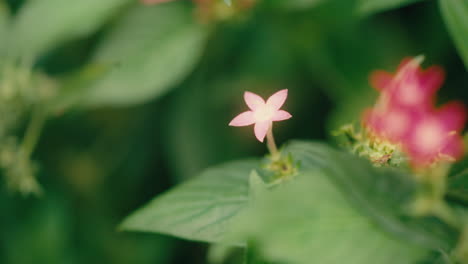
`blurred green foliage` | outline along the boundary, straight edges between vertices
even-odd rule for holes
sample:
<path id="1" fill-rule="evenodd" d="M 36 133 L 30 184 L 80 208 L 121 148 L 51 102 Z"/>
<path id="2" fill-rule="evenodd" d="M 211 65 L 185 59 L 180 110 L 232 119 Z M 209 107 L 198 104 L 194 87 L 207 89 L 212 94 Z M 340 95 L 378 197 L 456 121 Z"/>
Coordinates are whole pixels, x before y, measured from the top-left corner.
<path id="1" fill-rule="evenodd" d="M 159 193 L 215 164 L 243 157 L 264 155 L 264 146 L 255 141 L 250 128 L 231 129 L 226 125 L 234 115 L 244 109 L 241 92 L 248 90 L 264 95 L 281 88 L 289 88 L 289 98 L 286 107 L 294 118 L 275 126 L 278 142 L 291 138 L 330 140 L 330 131 L 343 124 L 359 120 L 362 110 L 373 103 L 374 92 L 367 83 L 368 73 L 375 69 L 393 70 L 403 57 L 424 54 L 428 64 L 440 64 L 447 70 L 447 80 L 440 94 L 441 101 L 456 99 L 468 102 L 467 77 L 467 2 L 463 0 L 418 1 L 410 0 L 265 0 L 261 1 L 233 0 L 230 7 L 221 0 L 206 1 L 204 5 L 183 1 L 145 7 L 135 0 L 9 0 L 0 2 L 0 161 L 3 184 L 0 193 L 0 263 L 12 264 L 43 263 L 206 263 L 206 244 L 184 241 L 161 235 L 118 232 L 116 227 L 124 217 Z M 41 185 L 42 196 L 20 196 L 18 190 L 26 193 L 38 190 Z M 453 185 L 464 186 L 458 180 Z"/>

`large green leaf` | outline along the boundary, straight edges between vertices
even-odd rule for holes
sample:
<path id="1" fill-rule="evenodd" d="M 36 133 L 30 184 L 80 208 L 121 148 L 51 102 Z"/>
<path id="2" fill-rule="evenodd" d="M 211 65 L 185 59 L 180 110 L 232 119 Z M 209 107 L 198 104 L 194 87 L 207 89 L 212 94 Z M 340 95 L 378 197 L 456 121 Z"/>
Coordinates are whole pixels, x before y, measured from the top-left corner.
<path id="1" fill-rule="evenodd" d="M 138 6 L 129 11 L 123 19 L 117 23 L 98 48 L 92 63 L 112 66 L 110 71 L 89 88 L 89 92 L 84 99 L 84 104 L 91 106 L 114 105 L 129 105 L 144 102 L 162 94 L 180 81 L 192 70 L 202 51 L 207 31 L 205 27 L 193 21 L 192 9 L 183 3 L 175 2 L 162 5 L 149 6 Z"/>
<path id="2" fill-rule="evenodd" d="M 435 219 L 429 218 L 415 218 L 408 215 L 405 207 L 411 200 L 414 190 L 411 178 L 394 170 L 376 169 L 365 161 L 346 153 L 341 152 L 322 144 L 306 142 L 293 142 L 283 150 L 285 154 L 291 154 L 296 161 L 300 163 L 299 174 L 292 182 L 299 180 L 309 190 L 295 189 L 285 195 L 285 200 L 304 200 L 306 204 L 296 201 L 291 203 L 291 208 L 272 212 L 265 209 L 265 215 L 282 214 L 290 210 L 297 210 L 296 214 L 304 214 L 300 217 L 301 223 L 292 225 L 302 229 L 295 231 L 290 227 L 283 230 L 284 223 L 278 231 L 292 234 L 303 233 L 305 228 L 319 223 L 323 220 L 312 218 L 317 213 L 330 213 L 326 222 L 335 217 L 340 216 L 340 222 L 331 222 L 323 228 L 339 228 L 343 225 L 351 230 L 342 230 L 350 233 L 350 237 L 367 230 L 369 234 L 369 245 L 378 240 L 393 250 L 393 254 L 401 249 L 403 254 L 413 257 L 412 250 L 408 252 L 394 240 L 403 240 L 417 248 L 441 250 L 452 248 L 456 239 L 455 232 Z M 259 165 L 258 161 L 240 161 L 226 164 L 207 170 L 197 177 L 156 198 L 150 203 L 127 218 L 122 225 L 123 230 L 130 230 L 165 233 L 187 239 L 211 242 L 224 241 L 224 235 L 229 230 L 235 216 L 246 207 L 249 199 L 259 197 L 265 192 L 249 193 L 248 174 Z M 276 205 L 267 205 L 267 198 L 262 206 L 279 208 L 276 198 L 271 198 L 271 203 Z M 249 237 L 236 237 L 231 243 L 240 243 Z M 308 182 L 301 179 L 313 176 L 314 181 Z M 331 243 L 340 236 L 329 237 Z M 289 223 L 296 223 L 291 220 L 285 215 Z M 297 203 L 299 208 L 292 206 Z M 338 215 L 341 210 L 345 213 Z"/>
<path id="3" fill-rule="evenodd" d="M 443 18 L 446 24 L 458 50 L 460 55 L 464 62 L 467 69 L 468 69 L 468 1 L 464 0 L 440 0 L 439 3 Z"/>
<path id="4" fill-rule="evenodd" d="M 106 20 L 125 4 L 131 2 L 131 0 L 85 0 L 75 1 L 53 0 L 34 0 L 27 1 L 21 9 L 14 22 L 11 43 L 11 49 L 12 55 L 38 56 L 39 54 L 52 48 L 59 44 L 77 37 L 82 37 L 91 33 L 101 26 Z"/>
<path id="5" fill-rule="evenodd" d="M 248 241 L 251 248 L 268 261 L 295 264 L 324 263 L 354 263 L 358 264 L 375 263 L 415 263 L 428 257 L 430 253 L 439 258 L 436 251 L 452 248 L 456 240 L 455 232 L 434 219 L 416 218 L 409 216 L 405 208 L 410 202 L 415 189 L 410 176 L 394 170 L 380 169 L 375 168 L 365 161 L 346 153 L 335 150 L 323 144 L 307 142 L 293 142 L 282 151 L 289 153 L 300 163 L 299 175 L 294 179 L 269 191 L 256 192 L 247 209 L 243 211 L 233 224 L 227 237 L 228 241 Z"/>
<path id="6" fill-rule="evenodd" d="M 357 12 L 362 15 L 367 15 L 378 12 L 385 11 L 391 9 L 400 7 L 417 2 L 422 0 L 358 0 L 357 5 Z"/>
<path id="7" fill-rule="evenodd" d="M 156 198 L 147 205 L 138 210 L 126 219 L 120 227 L 124 230 L 155 232 L 172 235 L 191 240 L 214 242 L 221 241 L 234 216 L 245 207 L 248 200 L 248 178 L 250 171 L 258 166 L 258 161 L 251 160 L 228 163 L 205 171 L 195 178 L 183 184 Z"/>
<path id="8" fill-rule="evenodd" d="M 267 260 L 277 263 L 300 264 L 320 263 L 337 264 L 341 263 L 354 264 L 373 264 L 414 263 L 426 255 L 428 251 L 405 241 L 396 239 L 382 231 L 367 217 L 361 214 L 352 207 L 346 197 L 324 171 L 309 171 L 298 175 L 296 179 L 260 196 L 257 196 L 248 210 L 244 211 L 233 226 L 232 235 L 235 240 L 248 240 L 258 254 Z"/>
<path id="9" fill-rule="evenodd" d="M 284 151 L 290 153 L 301 165 L 301 171 L 315 170 L 320 169 L 339 187 L 346 196 L 349 202 L 358 210 L 369 217 L 382 229 L 388 233 L 431 249 L 448 249 L 452 248 L 457 238 L 456 232 L 434 218 L 416 218 L 409 216 L 408 208 L 415 191 L 411 176 L 392 169 L 376 169 L 366 161 L 346 153 L 335 150 L 323 144 L 307 142 L 292 142 Z"/>

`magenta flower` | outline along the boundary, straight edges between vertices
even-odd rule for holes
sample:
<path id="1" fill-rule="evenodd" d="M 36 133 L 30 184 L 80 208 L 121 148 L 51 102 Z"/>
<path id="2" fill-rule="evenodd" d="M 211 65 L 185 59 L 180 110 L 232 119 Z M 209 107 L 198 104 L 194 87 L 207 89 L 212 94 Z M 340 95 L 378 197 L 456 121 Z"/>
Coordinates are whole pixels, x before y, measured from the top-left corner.
<path id="1" fill-rule="evenodd" d="M 443 69 L 437 66 L 433 66 L 424 71 L 420 68 L 420 64 L 422 61 L 422 57 L 417 57 L 413 59 L 407 58 L 402 61 L 398 67 L 396 73 L 394 74 L 379 70 L 372 73 L 370 79 L 372 86 L 382 93 L 380 103 L 390 104 L 394 107 L 418 107 L 431 108 L 434 102 L 435 94 L 442 84 L 445 76 Z"/>
<path id="2" fill-rule="evenodd" d="M 439 66 L 433 66 L 424 71 L 419 67 L 423 57 L 416 58 L 403 60 L 394 75 L 383 71 L 376 71 L 371 76 L 371 84 L 381 93 L 375 106 L 364 113 L 363 118 L 363 123 L 367 130 L 376 137 L 400 146 L 408 155 L 414 167 L 423 167 L 442 159 L 457 160 L 463 155 L 463 142 L 459 132 L 463 129 L 466 117 L 465 107 L 461 103 L 453 102 L 447 104 L 438 109 L 434 108 L 435 94 L 442 84 L 444 79 L 444 72 Z"/>
<path id="3" fill-rule="evenodd" d="M 411 126 L 411 132 L 407 137 L 403 139 L 403 146 L 410 156 L 413 164 L 420 166 L 428 165 L 440 159 L 456 160 L 462 157 L 463 153 L 463 140 L 458 132 L 463 129 L 466 118 L 466 109 L 461 103 L 453 102 L 447 104 L 438 110 L 426 113 L 419 116 Z"/>
<path id="4" fill-rule="evenodd" d="M 244 99 L 250 110 L 242 113 L 235 117 L 229 124 L 231 126 L 248 126 L 254 124 L 254 133 L 257 139 L 261 142 L 263 142 L 265 137 L 273 122 L 287 120 L 293 116 L 289 113 L 280 109 L 286 100 L 288 93 L 288 89 L 284 89 L 277 92 L 268 98 L 266 103 L 263 98 L 256 94 L 249 92 L 244 92 Z"/>
<path id="5" fill-rule="evenodd" d="M 389 141 L 393 143 L 398 143 L 410 133 L 415 120 L 418 116 L 418 112 L 416 111 L 403 110 L 395 107 L 390 107 L 383 109 L 377 108 L 379 107 L 375 107 L 364 112 L 363 119 L 363 123 L 369 132 L 378 137 Z"/>

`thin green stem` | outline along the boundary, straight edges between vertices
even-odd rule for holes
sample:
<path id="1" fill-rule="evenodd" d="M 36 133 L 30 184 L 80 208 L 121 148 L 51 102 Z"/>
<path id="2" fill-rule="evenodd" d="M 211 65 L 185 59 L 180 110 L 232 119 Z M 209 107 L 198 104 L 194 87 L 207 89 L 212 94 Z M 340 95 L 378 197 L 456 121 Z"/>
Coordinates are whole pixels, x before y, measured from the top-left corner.
<path id="1" fill-rule="evenodd" d="M 279 160 L 280 156 L 280 154 L 276 145 L 272 130 L 272 125 L 271 125 L 267 133 L 267 146 L 271 155 L 273 161 Z"/>
<path id="2" fill-rule="evenodd" d="M 441 219 L 449 225 L 458 230 L 462 230 L 462 224 L 460 220 L 450 207 L 442 201 L 440 201 L 433 209 L 433 214 Z"/>
<path id="3" fill-rule="evenodd" d="M 26 130 L 23 140 L 21 148 L 25 157 L 29 157 L 32 153 L 37 143 L 39 138 L 46 118 L 44 109 L 38 107 L 33 113 L 30 121 Z"/>

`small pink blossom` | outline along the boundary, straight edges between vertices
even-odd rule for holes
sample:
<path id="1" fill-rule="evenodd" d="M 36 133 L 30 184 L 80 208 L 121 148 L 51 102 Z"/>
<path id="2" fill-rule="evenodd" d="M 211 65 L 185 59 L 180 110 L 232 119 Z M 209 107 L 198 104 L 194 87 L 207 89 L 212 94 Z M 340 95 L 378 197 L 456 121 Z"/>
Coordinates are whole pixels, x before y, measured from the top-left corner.
<path id="1" fill-rule="evenodd" d="M 444 72 L 439 66 L 432 66 L 425 70 L 421 69 L 420 64 L 423 58 L 417 57 L 413 59 L 404 59 L 398 68 L 396 73 L 392 74 L 382 71 L 376 71 L 371 74 L 370 83 L 381 93 L 375 106 L 365 111 L 363 117 L 363 124 L 370 133 L 379 138 L 401 146 L 410 158 L 412 165 L 416 167 L 426 166 L 440 159 L 459 159 L 463 154 L 463 142 L 459 132 L 463 129 L 466 119 L 466 111 L 463 104 L 456 102 L 449 102 L 438 109 L 434 108 L 435 94 L 442 84 L 444 79 Z"/>
<path id="2" fill-rule="evenodd" d="M 286 120 L 292 117 L 292 115 L 284 110 L 280 110 L 287 98 L 288 92 L 287 88 L 277 92 L 268 98 L 266 103 L 263 98 L 256 94 L 247 91 L 244 94 L 244 99 L 250 110 L 242 113 L 235 117 L 229 124 L 231 126 L 246 126 L 254 124 L 254 133 L 257 139 L 261 142 L 263 142 L 265 137 L 273 122 Z"/>
<path id="3" fill-rule="evenodd" d="M 394 74 L 379 70 L 372 73 L 370 79 L 372 86 L 382 93 L 380 101 L 381 104 L 390 104 L 394 107 L 422 107 L 426 109 L 431 108 L 434 102 L 435 94 L 442 84 L 445 76 L 443 69 L 437 66 L 433 66 L 425 70 L 420 69 L 420 64 L 422 61 L 422 57 L 417 57 L 413 59 L 405 58 L 398 67 L 396 73 Z"/>
<path id="4" fill-rule="evenodd" d="M 463 153 L 463 140 L 458 132 L 463 129 L 466 118 L 466 112 L 465 108 L 461 103 L 455 102 L 451 102 L 439 109 L 431 112 L 427 112 L 419 117 L 411 126 L 411 133 L 408 137 L 403 139 L 403 146 L 409 154 L 414 164 L 421 166 L 428 165 L 440 159 L 451 159 L 456 160 L 462 157 Z"/>
<path id="5" fill-rule="evenodd" d="M 385 139 L 391 142 L 396 143 L 400 141 L 404 138 L 411 132 L 412 125 L 417 118 L 418 112 L 414 111 L 402 110 L 398 108 L 389 108 L 383 109 L 375 108 L 366 110 L 363 117 L 363 122 L 365 127 L 373 134 L 383 139 Z"/>

